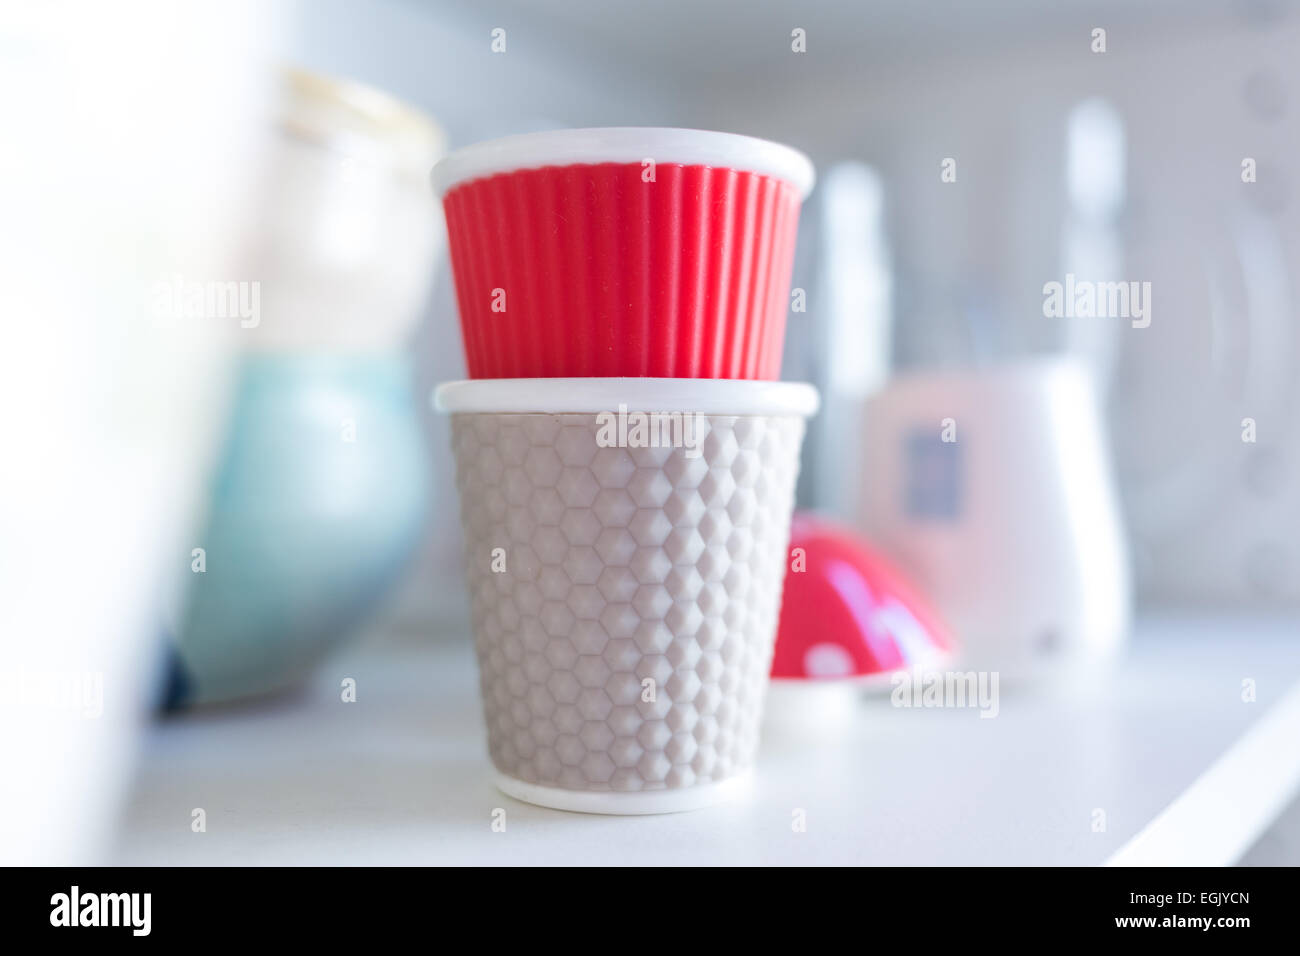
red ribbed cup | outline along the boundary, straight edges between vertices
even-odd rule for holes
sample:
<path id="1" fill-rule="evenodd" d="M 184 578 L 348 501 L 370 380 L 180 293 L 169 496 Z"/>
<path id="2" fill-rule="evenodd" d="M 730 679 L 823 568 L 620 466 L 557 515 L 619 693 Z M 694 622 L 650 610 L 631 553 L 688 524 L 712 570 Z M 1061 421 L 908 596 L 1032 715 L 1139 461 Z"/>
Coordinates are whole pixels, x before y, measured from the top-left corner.
<path id="1" fill-rule="evenodd" d="M 470 378 L 653 376 L 776 380 L 779 375 L 801 193 L 790 180 L 762 172 L 703 164 L 655 162 L 652 177 L 643 162 L 597 162 L 545 166 L 497 172 L 451 184 L 443 198 Z"/>

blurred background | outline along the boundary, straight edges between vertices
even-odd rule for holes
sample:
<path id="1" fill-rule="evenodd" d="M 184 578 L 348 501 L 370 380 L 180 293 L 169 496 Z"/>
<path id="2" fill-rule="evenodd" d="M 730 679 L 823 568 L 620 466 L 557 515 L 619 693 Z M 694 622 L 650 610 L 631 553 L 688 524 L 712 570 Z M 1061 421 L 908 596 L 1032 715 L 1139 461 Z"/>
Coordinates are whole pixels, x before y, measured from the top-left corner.
<path id="1" fill-rule="evenodd" d="M 1300 352 L 1294 284 L 1300 202 L 1286 168 L 1300 149 L 1300 8 L 1283 0 L 816 2 L 533 0 L 316 0 L 312 3 L 128 5 L 111 17 L 79 4 L 3 14 L 1 103 L 12 135 L 0 161 L 7 335 L 0 392 L 19 436 L 3 452 L 0 566 L 8 670 L 63 673 L 58 694 L 93 694 L 82 673 L 133 674 L 147 691 L 119 695 L 122 729 L 141 718 L 135 700 L 173 711 L 289 688 L 349 637 L 376 645 L 466 639 L 468 629 L 447 421 L 428 409 L 432 385 L 465 376 L 443 227 L 426 173 L 447 149 L 506 134 L 563 127 L 665 125 L 743 132 L 794 145 L 813 158 L 820 180 L 803 209 L 793 284 L 807 306 L 790 312 L 783 378 L 818 384 L 825 403 L 806 443 L 798 503 L 852 526 L 889 555 L 974 640 L 1116 646 L 1127 632 L 1129 610 L 1213 608 L 1243 615 L 1300 608 Z M 943 507 L 905 507 L 897 490 L 943 464 L 906 444 L 918 420 L 934 426 L 969 399 L 987 417 L 986 434 L 1006 429 L 1028 460 L 962 461 L 1014 496 L 1013 474 L 1054 475 L 1062 490 L 1035 503 L 1023 521 L 1059 532 L 1060 552 L 1014 555 L 966 590 L 950 588 L 946 561 L 973 562 L 1007 528 L 933 523 Z M 1147 283 L 1149 316 L 1045 317 L 1045 286 L 1067 278 Z M 21 635 L 45 631 L 54 593 L 34 583 L 72 552 L 103 568 L 100 587 L 53 624 L 88 648 L 93 667 L 61 644 L 20 651 Z M 50 738 L 23 744 L 51 773 L 78 730 L 53 723 Z M 64 806 L 35 784 L 8 799 L 91 817 L 112 812 Z M 1048 596 L 1040 619 L 1005 621 L 1029 591 Z M 1108 609 L 1076 635 L 1061 616 L 1099 605 Z M 1026 406 L 1060 408 L 1036 419 Z"/>
<path id="2" fill-rule="evenodd" d="M 808 290 L 808 311 L 790 315 L 784 378 L 815 381 L 828 401 L 805 454 L 800 503 L 848 516 L 854 512 L 852 445 L 825 437 L 849 427 L 856 407 L 892 373 L 1058 354 L 1076 355 L 1095 372 L 1140 603 L 1295 606 L 1300 597 L 1293 529 L 1300 521 L 1296 367 L 1292 282 L 1297 214 L 1284 166 L 1295 142 L 1300 77 L 1290 61 L 1300 24 L 1294 5 L 1266 0 L 1211 3 L 944 3 L 694 4 L 616 5 L 580 2 L 375 5 L 362 25 L 325 5 L 302 26 L 297 57 L 315 68 L 363 78 L 412 99 L 441 120 L 453 144 L 514 132 L 568 125 L 682 125 L 744 132 L 792 143 L 813 157 L 821 179 L 803 214 L 794 285 Z M 1043 285 L 1071 274 L 1151 282 L 1155 320 L 1142 330 L 1119 318 L 1044 319 Z M 446 581 L 457 596 L 454 512 L 435 515 L 418 581 Z M 448 344 L 456 339 L 452 293 L 443 271 L 420 335 Z M 460 375 L 459 352 L 451 347 L 420 349 L 423 376 L 433 382 Z M 509 53 L 493 56 L 484 37 L 506 27 Z M 807 30 L 807 54 L 790 53 L 792 28 Z M 956 159 L 957 180 L 940 189 L 941 162 Z M 1256 443 L 1241 441 L 1245 417 L 1257 422 Z M 433 418 L 431 444 L 442 447 L 446 423 Z M 1095 28 L 1106 30 L 1105 53 L 1092 52 Z M 1255 183 L 1242 182 L 1247 157 L 1258 170 Z M 436 486 L 447 488 L 449 463 L 442 458 Z M 400 46 L 391 36 L 386 17 L 402 24 Z"/>

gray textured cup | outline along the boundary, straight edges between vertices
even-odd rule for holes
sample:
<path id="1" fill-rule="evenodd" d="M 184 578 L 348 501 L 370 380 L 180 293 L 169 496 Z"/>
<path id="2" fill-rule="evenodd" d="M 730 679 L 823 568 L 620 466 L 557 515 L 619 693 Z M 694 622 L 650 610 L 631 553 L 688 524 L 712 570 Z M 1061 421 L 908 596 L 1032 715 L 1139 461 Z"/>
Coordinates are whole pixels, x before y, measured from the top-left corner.
<path id="1" fill-rule="evenodd" d="M 779 609 L 804 417 L 816 408 L 816 393 L 809 386 L 738 381 L 637 379 L 482 380 L 442 386 L 437 403 L 453 415 L 453 444 L 466 545 L 466 569 L 490 753 L 500 789 L 522 800 L 563 809 L 613 813 L 666 812 L 714 803 L 742 786 L 754 761 Z M 626 417 L 698 413 L 698 429 L 618 435 L 612 423 L 621 406 Z M 679 444 L 642 444 L 676 436 Z"/>

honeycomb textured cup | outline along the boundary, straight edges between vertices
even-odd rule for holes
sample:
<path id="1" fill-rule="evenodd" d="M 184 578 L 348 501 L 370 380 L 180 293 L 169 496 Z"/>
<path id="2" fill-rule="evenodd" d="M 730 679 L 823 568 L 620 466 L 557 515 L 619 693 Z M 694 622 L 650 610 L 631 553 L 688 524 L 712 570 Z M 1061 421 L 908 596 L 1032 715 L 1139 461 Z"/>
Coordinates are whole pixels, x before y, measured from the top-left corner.
<path id="1" fill-rule="evenodd" d="M 780 602 L 804 419 L 798 415 L 707 415 L 708 433 L 693 451 L 680 447 L 600 447 L 596 414 L 469 413 L 453 415 L 453 442 L 466 543 L 467 575 L 491 759 L 500 773 L 531 784 L 591 792 L 661 791 L 722 782 L 750 768 L 755 755 Z"/>

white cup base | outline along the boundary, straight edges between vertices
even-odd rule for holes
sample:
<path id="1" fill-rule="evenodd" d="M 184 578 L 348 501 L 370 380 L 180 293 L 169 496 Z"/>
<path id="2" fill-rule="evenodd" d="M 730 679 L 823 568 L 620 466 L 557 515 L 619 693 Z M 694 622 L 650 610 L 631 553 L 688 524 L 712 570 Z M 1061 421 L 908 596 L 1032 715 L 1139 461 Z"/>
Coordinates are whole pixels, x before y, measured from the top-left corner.
<path id="1" fill-rule="evenodd" d="M 554 809 L 576 812 L 613 815 L 644 815 L 681 812 L 741 799 L 751 791 L 754 778 L 751 770 L 719 782 L 672 789 L 624 792 L 572 790 L 530 783 L 493 771 L 493 782 L 504 794 L 527 803 Z"/>

